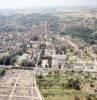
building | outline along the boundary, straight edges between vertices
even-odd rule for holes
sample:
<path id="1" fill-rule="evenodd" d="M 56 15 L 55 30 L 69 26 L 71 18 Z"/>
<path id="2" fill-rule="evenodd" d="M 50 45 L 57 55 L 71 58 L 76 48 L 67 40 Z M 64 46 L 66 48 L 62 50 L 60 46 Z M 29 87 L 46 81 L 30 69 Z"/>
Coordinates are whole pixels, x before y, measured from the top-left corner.
<path id="1" fill-rule="evenodd" d="M 67 56 L 66 55 L 62 55 L 56 54 L 58 55 L 55 54 L 53 55 L 52 56 L 52 68 L 64 69 L 63 68 L 65 67 L 67 59 Z"/>

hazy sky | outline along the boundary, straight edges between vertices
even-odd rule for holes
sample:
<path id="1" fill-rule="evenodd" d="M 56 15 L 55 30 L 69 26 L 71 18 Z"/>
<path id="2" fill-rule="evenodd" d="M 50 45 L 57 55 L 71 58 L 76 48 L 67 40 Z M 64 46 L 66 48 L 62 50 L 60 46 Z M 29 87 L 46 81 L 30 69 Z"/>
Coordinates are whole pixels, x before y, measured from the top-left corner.
<path id="1" fill-rule="evenodd" d="M 0 0 L 0 8 L 24 8 L 37 7 L 41 7 L 56 6 L 97 6 L 97 0 Z"/>

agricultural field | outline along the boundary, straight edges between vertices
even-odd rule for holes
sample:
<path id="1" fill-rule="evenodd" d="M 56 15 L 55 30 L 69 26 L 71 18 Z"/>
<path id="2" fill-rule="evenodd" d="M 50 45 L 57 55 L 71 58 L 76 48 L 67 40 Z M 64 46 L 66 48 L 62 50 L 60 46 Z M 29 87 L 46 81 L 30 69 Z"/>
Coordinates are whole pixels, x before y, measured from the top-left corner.
<path id="1" fill-rule="evenodd" d="M 11 70 L 6 70 L 5 74 L 1 77 L 0 78 L 0 100 L 39 100 L 38 95 L 36 89 L 33 85 L 33 71 L 31 70 L 21 70 L 9 69 Z"/>
<path id="2" fill-rule="evenodd" d="M 38 84 L 42 94 L 44 96 L 45 100 L 60 100 L 58 99 L 63 100 L 97 100 L 97 92 L 96 88 L 97 84 L 97 77 L 96 79 L 97 74 L 95 72 L 94 74 L 92 73 L 76 72 L 70 71 L 72 72 L 66 72 L 62 75 L 58 75 L 60 74 L 58 72 L 53 74 L 50 71 L 49 75 L 45 76 L 40 75 L 40 76 L 37 77 L 37 84 Z"/>

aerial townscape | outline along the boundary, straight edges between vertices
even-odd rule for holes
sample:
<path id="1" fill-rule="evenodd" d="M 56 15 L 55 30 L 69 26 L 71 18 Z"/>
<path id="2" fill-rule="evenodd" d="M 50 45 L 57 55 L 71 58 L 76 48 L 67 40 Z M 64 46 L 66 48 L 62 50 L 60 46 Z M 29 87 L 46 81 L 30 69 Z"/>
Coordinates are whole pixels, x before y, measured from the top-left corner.
<path id="1" fill-rule="evenodd" d="M 60 8 L 53 8 L 33 9 L 9 10 L 0 10 L 0 100 L 97 100 L 97 8 L 80 8 L 80 7 L 76 9 L 59 7 Z"/>

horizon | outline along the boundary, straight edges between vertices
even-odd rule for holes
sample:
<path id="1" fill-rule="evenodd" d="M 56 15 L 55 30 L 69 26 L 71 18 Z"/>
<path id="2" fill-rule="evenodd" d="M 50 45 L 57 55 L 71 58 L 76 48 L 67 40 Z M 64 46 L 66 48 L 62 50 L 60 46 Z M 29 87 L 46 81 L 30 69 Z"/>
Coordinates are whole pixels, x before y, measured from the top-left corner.
<path id="1" fill-rule="evenodd" d="M 19 9 L 34 8 L 48 8 L 52 7 L 50 8 L 55 7 L 71 7 L 69 8 L 74 7 L 97 7 L 97 1 L 95 0 L 71 0 L 73 1 L 69 0 L 59 0 L 61 1 L 57 0 L 34 0 L 36 1 L 32 0 L 20 0 L 22 1 L 18 0 L 2 0 L 4 1 L 0 0 L 0 9 Z"/>

